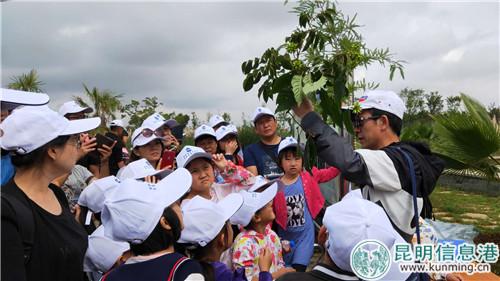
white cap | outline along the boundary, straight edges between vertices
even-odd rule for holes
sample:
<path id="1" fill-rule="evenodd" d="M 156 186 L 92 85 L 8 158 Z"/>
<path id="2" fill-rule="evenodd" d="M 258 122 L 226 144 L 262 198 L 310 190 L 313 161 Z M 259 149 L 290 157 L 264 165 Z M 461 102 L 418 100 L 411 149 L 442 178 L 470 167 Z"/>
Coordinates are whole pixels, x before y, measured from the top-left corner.
<path id="1" fill-rule="evenodd" d="M 209 120 L 209 126 L 211 126 L 213 128 L 222 123 L 222 125 L 228 125 L 229 123 L 224 120 L 221 116 L 216 114 L 216 115 L 211 116 Z"/>
<path id="2" fill-rule="evenodd" d="M 203 247 L 215 238 L 224 226 L 227 220 L 239 210 L 243 203 L 243 199 L 241 195 L 233 192 L 217 203 L 211 201 L 200 196 L 196 196 L 183 205 L 182 209 L 183 215 L 184 228 L 178 241 L 180 243 L 186 243 L 197 244 Z"/>
<path id="3" fill-rule="evenodd" d="M 178 167 L 186 168 L 186 167 L 189 163 L 195 159 L 200 158 L 205 158 L 209 160 L 213 159 L 212 158 L 210 154 L 206 152 L 202 148 L 194 146 L 185 146 L 179 153 L 176 158 L 176 160 Z"/>
<path id="4" fill-rule="evenodd" d="M 278 150 L 278 154 L 284 149 L 290 147 L 299 147 L 299 145 L 296 139 L 292 137 L 285 137 L 287 138 L 282 139 L 279 145 Z"/>
<path id="5" fill-rule="evenodd" d="M 145 127 L 150 128 L 153 130 L 155 130 L 159 128 L 164 125 L 169 126 L 167 127 L 172 128 L 178 125 L 177 121 L 173 119 L 166 120 L 162 115 L 158 113 L 155 113 L 149 116 L 142 122 L 141 127 Z"/>
<path id="6" fill-rule="evenodd" d="M 327 249 L 328 253 L 336 265 L 341 269 L 346 271 L 353 272 L 350 263 L 351 252 L 358 243 L 367 239 L 377 240 L 386 246 L 393 253 L 392 249 L 395 243 L 406 243 L 400 235 L 395 231 L 388 218 L 384 210 L 378 205 L 370 201 L 363 199 L 359 190 L 350 191 L 340 202 L 334 204 L 327 208 L 323 219 L 323 223 L 328 231 L 328 244 Z M 384 280 L 405 280 L 409 273 L 400 273 L 396 264 L 392 264 L 388 274 L 384 278 Z"/>
<path id="7" fill-rule="evenodd" d="M 250 223 L 252 218 L 256 212 L 262 208 L 271 201 L 276 196 L 278 188 L 278 182 L 270 182 L 271 185 L 261 192 L 257 192 L 242 190 L 238 193 L 243 196 L 243 204 L 239 210 L 230 218 L 231 224 L 238 224 L 244 227 Z M 256 190 L 265 187 L 267 182 L 263 185 L 257 186 L 257 188 L 254 187 L 252 190 Z M 262 184 L 261 180 L 258 184 Z"/>
<path id="8" fill-rule="evenodd" d="M 192 177 L 188 170 L 179 168 L 163 179 L 156 184 L 148 183 L 131 179 L 126 179 L 111 193 L 106 198 L 101 216 L 102 222 L 106 226 L 105 235 L 110 238 L 117 241 L 127 241 L 131 243 L 139 244 L 146 240 L 159 222 L 165 208 L 169 206 L 182 197 L 189 189 L 192 183 Z"/>
<path id="9" fill-rule="evenodd" d="M 122 256 L 124 252 L 130 249 L 129 243 L 125 242 L 118 242 L 109 238 L 104 235 L 105 230 L 103 225 L 100 225 L 88 238 L 88 247 L 84 257 L 84 261 L 83 266 L 84 272 L 97 272 L 104 273 L 110 270 L 117 260 Z"/>
<path id="10" fill-rule="evenodd" d="M 109 194 L 116 188 L 120 185 L 120 181 L 117 177 L 113 176 L 109 176 L 99 179 L 95 180 L 89 184 L 86 188 L 83 189 L 78 200 L 78 205 L 86 207 L 95 213 L 101 212 L 103 208 L 105 199 L 107 194 Z"/>
<path id="11" fill-rule="evenodd" d="M 49 101 L 49 96 L 44 93 L 36 93 L 10 89 L 0 88 L 0 102 L 6 102 L 18 105 L 29 105 L 34 106 L 47 104 Z"/>
<path id="12" fill-rule="evenodd" d="M 153 167 L 149 161 L 144 158 L 131 162 L 118 172 L 117 176 L 120 180 L 131 179 L 142 179 L 148 176 L 155 176 L 159 179 L 163 178 L 172 172 L 172 170 L 157 170 Z"/>
<path id="13" fill-rule="evenodd" d="M 118 120 L 113 120 L 109 123 L 109 127 L 120 127 L 124 129 L 126 129 L 122 120 L 120 119 L 116 119 Z"/>
<path id="14" fill-rule="evenodd" d="M 59 113 L 61 116 L 65 116 L 67 114 L 84 112 L 82 113 L 89 113 L 93 112 L 93 109 L 89 107 L 83 107 L 78 104 L 74 101 L 67 101 L 69 102 L 65 102 L 61 107 L 60 106 Z"/>
<path id="15" fill-rule="evenodd" d="M 365 92 L 363 96 L 358 99 L 362 110 L 367 109 L 373 109 L 371 108 L 382 110 L 393 114 L 402 119 L 406 109 L 405 103 L 403 101 L 394 91 L 375 90 Z"/>
<path id="16" fill-rule="evenodd" d="M 218 142 L 228 135 L 233 134 L 233 135 L 237 135 L 238 133 L 236 126 L 235 126 L 231 124 L 230 125 L 224 126 L 219 127 L 216 132 L 216 138 Z"/>
<path id="17" fill-rule="evenodd" d="M 163 138 L 157 135 L 156 134 L 151 128 L 147 127 L 140 127 L 135 130 L 134 131 L 131 138 L 132 146 L 134 148 L 138 146 L 142 146 L 147 144 L 152 141 L 158 139 L 163 140 Z M 146 130 L 149 129 L 154 132 L 152 133 L 151 137 L 146 137 L 142 134 L 143 130 Z"/>
<path id="18" fill-rule="evenodd" d="M 252 119 L 252 122 L 255 124 L 256 121 L 261 117 L 265 115 L 269 115 L 273 117 L 275 117 L 274 113 L 269 109 L 264 107 L 257 107 L 255 111 L 254 112 Z"/>
<path id="19" fill-rule="evenodd" d="M 91 130 L 99 126 L 101 121 L 99 117 L 76 120 L 69 120 L 49 108 L 47 105 L 34 107 L 30 106 L 20 107 L 14 110 L 1 124 L 1 147 L 6 150 L 15 151 L 19 154 L 26 154 L 50 142 L 59 136 L 71 135 Z"/>
<path id="20" fill-rule="evenodd" d="M 208 125 L 204 124 L 203 124 L 196 129 L 194 135 L 194 140 L 198 139 L 200 136 L 207 135 L 214 136 L 212 137 L 216 138 L 216 134 L 213 128 Z"/>

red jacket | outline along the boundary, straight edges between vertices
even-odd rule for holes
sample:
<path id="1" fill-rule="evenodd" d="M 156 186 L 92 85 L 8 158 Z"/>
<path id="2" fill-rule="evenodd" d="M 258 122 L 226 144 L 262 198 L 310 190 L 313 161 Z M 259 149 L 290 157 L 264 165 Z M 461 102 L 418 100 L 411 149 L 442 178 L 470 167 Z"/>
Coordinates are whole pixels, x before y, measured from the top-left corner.
<path id="1" fill-rule="evenodd" d="M 334 167 L 330 167 L 325 169 L 319 169 L 313 166 L 312 171 L 312 175 L 306 171 L 301 172 L 302 183 L 306 200 L 307 206 L 313 219 L 316 217 L 322 208 L 325 200 L 320 190 L 319 183 L 327 182 L 336 177 L 340 173 L 338 169 Z M 276 217 L 275 219 L 277 223 L 282 229 L 286 230 L 288 215 L 286 202 L 283 190 L 280 190 L 275 197 L 273 203 L 273 207 Z"/>

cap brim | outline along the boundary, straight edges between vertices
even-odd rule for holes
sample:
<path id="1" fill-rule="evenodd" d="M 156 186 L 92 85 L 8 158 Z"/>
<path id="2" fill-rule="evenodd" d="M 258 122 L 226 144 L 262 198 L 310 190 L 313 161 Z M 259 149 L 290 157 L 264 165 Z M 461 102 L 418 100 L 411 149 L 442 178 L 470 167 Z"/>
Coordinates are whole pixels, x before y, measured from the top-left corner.
<path id="1" fill-rule="evenodd" d="M 157 187 L 158 186 L 163 189 L 164 195 L 162 199 L 165 206 L 169 206 L 173 203 L 181 198 L 185 193 L 189 191 L 192 183 L 192 176 L 189 171 L 183 168 L 178 168 L 167 176 L 157 183 Z"/>
<path id="2" fill-rule="evenodd" d="M 193 154 L 184 162 L 183 168 L 187 167 L 190 162 L 198 158 L 205 158 L 209 160 L 212 160 L 212 156 L 209 153 L 205 152 L 197 152 Z"/>
<path id="3" fill-rule="evenodd" d="M 236 193 L 231 193 L 233 194 L 230 194 L 216 204 L 223 210 L 224 214 L 224 218 L 226 222 L 229 218 L 233 216 L 241 207 L 243 204 L 243 198 L 240 194 Z"/>
<path id="4" fill-rule="evenodd" d="M 75 120 L 71 120 L 70 119 L 69 124 L 65 130 L 59 135 L 70 135 L 84 132 L 92 130 L 96 128 L 100 125 L 101 121 L 102 120 L 98 117 L 93 117 L 95 118 L 90 118 Z"/>
<path id="5" fill-rule="evenodd" d="M 258 115 L 254 117 L 253 122 L 254 123 L 260 118 L 264 116 L 273 116 L 271 117 L 275 118 L 275 115 L 273 114 L 265 113 L 262 113 L 258 114 Z"/>
<path id="6" fill-rule="evenodd" d="M 267 187 L 266 188 L 266 189 L 261 192 L 258 192 L 261 194 L 261 198 L 257 209 L 258 211 L 260 209 L 273 200 L 277 193 L 278 188 L 278 184 L 275 180 L 274 182 L 271 182 L 271 185 Z"/>
<path id="7" fill-rule="evenodd" d="M 285 149 L 292 147 L 300 147 L 298 143 L 291 143 L 285 146 L 280 149 L 279 148 L 278 154 Z"/>
<path id="8" fill-rule="evenodd" d="M 223 135 L 219 137 L 216 137 L 217 141 L 219 141 L 225 138 L 226 136 L 233 135 L 237 136 L 237 133 L 235 132 L 229 131 L 227 132 Z"/>
<path id="9" fill-rule="evenodd" d="M 201 134 L 195 137 L 194 140 L 196 143 L 196 140 L 200 138 L 201 137 L 205 136 L 209 136 L 214 137 L 217 141 L 217 138 L 215 134 L 208 133 L 204 133 L 202 134 Z"/>
<path id="10" fill-rule="evenodd" d="M 155 135 L 154 133 L 152 136 L 148 137 L 140 136 L 135 139 L 133 143 L 133 148 L 137 147 L 138 146 L 142 146 L 147 144 L 152 141 L 157 140 L 155 139 L 163 140 L 163 138 Z"/>
<path id="11" fill-rule="evenodd" d="M 32 106 L 40 105 L 44 105 L 48 103 L 50 99 L 48 95 L 44 93 L 35 93 L 23 91 L 8 89 L 3 89 L 2 87 L 0 101 L 20 105 L 34 105 Z"/>

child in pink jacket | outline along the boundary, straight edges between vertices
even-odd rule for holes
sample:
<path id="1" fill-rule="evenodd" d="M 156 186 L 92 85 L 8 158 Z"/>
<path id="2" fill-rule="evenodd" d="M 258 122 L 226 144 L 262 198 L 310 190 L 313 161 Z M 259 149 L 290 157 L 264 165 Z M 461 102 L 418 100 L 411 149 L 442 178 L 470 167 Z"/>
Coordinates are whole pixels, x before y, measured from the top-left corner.
<path id="1" fill-rule="evenodd" d="M 297 271 L 304 271 L 309 263 L 313 254 L 314 246 L 314 225 L 313 221 L 321 210 L 325 200 L 320 190 L 319 183 L 327 182 L 334 178 L 339 174 L 339 170 L 333 167 L 325 169 L 318 169 L 314 167 L 311 174 L 303 169 L 303 161 L 299 146 L 296 140 L 292 137 L 286 137 L 280 144 L 278 150 L 278 163 L 285 173 L 281 179 L 285 186 L 281 189 L 275 197 L 273 206 L 276 216 L 275 220 L 278 226 L 278 235 L 283 240 L 294 241 L 294 245 L 289 252 L 285 254 L 284 259 L 287 266 L 291 266 Z"/>

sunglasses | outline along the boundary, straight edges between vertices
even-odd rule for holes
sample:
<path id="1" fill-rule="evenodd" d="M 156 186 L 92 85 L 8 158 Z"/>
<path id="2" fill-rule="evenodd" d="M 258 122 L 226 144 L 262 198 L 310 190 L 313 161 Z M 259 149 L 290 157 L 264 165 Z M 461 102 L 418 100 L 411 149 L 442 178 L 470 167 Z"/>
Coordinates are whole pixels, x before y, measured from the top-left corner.
<path id="1" fill-rule="evenodd" d="M 162 135 L 158 134 L 158 132 L 145 128 L 147 129 L 143 129 L 140 134 L 137 135 L 132 141 L 132 142 L 136 140 L 141 135 L 147 138 L 148 138 L 154 135 L 158 137 L 162 138 Z"/>
<path id="2" fill-rule="evenodd" d="M 352 123 L 354 128 L 360 128 L 364 126 L 364 123 L 368 120 L 375 120 L 381 117 L 381 115 L 378 115 L 366 117 L 362 117 L 358 115 L 354 115 L 352 118 Z"/>

